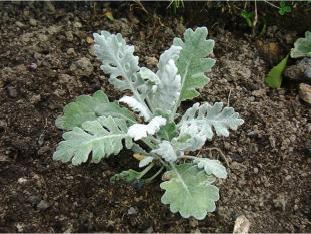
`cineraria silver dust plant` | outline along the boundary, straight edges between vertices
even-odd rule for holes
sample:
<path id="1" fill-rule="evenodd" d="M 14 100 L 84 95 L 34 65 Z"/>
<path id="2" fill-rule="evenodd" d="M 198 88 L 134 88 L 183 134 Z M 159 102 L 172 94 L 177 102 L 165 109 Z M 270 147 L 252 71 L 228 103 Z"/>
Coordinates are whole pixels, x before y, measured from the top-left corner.
<path id="1" fill-rule="evenodd" d="M 164 181 L 159 185 L 165 192 L 161 199 L 162 203 L 170 205 L 170 210 L 174 213 L 179 212 L 184 219 L 192 216 L 197 219 L 204 219 L 207 213 L 215 210 L 215 203 L 219 198 L 219 189 L 213 184 L 216 178 L 227 178 L 226 168 L 219 161 L 200 156 L 195 156 L 194 152 L 200 149 L 207 140 L 212 140 L 214 135 L 227 137 L 230 129 L 235 130 L 244 122 L 232 107 L 223 107 L 223 103 L 219 102 L 212 104 L 207 102 L 194 104 L 181 115 L 177 111 L 182 101 L 190 100 L 199 95 L 198 89 L 203 87 L 209 80 L 204 73 L 211 70 L 216 60 L 206 57 L 213 51 L 214 41 L 206 39 L 208 32 L 206 27 L 200 27 L 195 30 L 187 29 L 184 34 L 184 40 L 175 38 L 171 47 L 160 56 L 156 73 L 145 67 L 138 67 L 138 57 L 133 55 L 135 46 L 128 46 L 120 34 L 112 34 L 106 31 L 99 33 L 94 33 L 96 55 L 102 63 L 101 68 L 109 76 L 109 82 L 120 91 L 130 91 L 132 95 L 122 97 L 119 101 L 110 102 L 106 94 L 102 91 L 95 92 L 92 96 L 84 95 L 77 97 L 75 101 L 65 106 L 63 115 L 59 116 L 56 122 L 56 126 L 66 131 L 53 156 L 53 159 L 78 165 L 88 161 L 98 163 L 101 159 L 118 154 L 124 147 L 133 151 L 135 158 L 139 160 L 139 168 L 145 168 L 141 172 L 130 169 L 113 176 L 110 180 L 115 181 L 122 180 L 131 183 L 141 181 L 148 183 L 166 169 L 162 177 Z M 157 169 L 154 175 L 150 175 L 151 168 Z M 126 106 L 133 110 L 132 113 Z"/>

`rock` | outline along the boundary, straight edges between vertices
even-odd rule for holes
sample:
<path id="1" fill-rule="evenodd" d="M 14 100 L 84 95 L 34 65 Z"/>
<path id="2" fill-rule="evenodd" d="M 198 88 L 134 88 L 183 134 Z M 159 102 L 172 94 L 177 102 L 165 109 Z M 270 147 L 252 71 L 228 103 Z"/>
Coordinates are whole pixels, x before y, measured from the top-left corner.
<path id="1" fill-rule="evenodd" d="M 12 87 L 13 86 L 8 86 L 7 89 L 8 95 L 13 98 L 16 98 L 17 96 L 17 92 L 16 88 Z"/>
<path id="2" fill-rule="evenodd" d="M 158 62 L 158 59 L 155 57 L 146 57 L 146 61 L 147 65 L 152 66 L 156 66 Z"/>
<path id="3" fill-rule="evenodd" d="M 74 48 L 69 48 L 66 53 L 69 55 L 75 55 L 76 54 Z"/>
<path id="4" fill-rule="evenodd" d="M 33 207 L 34 206 L 37 205 L 40 201 L 40 197 L 39 197 L 35 195 L 32 195 L 28 197 L 27 201 L 31 203 Z"/>
<path id="5" fill-rule="evenodd" d="M 39 93 L 38 95 L 34 95 L 30 98 L 30 102 L 33 104 L 37 104 L 41 99 L 41 95 Z"/>
<path id="6" fill-rule="evenodd" d="M 21 27 L 25 27 L 25 24 L 21 23 L 23 22 L 17 21 L 15 23 L 18 27 L 23 28 Z"/>
<path id="7" fill-rule="evenodd" d="M 22 178 L 22 177 L 18 179 L 18 183 L 21 184 L 25 184 L 28 180 L 26 178 Z"/>
<path id="8" fill-rule="evenodd" d="M 249 232 L 250 226 L 250 221 L 243 215 L 242 215 L 238 217 L 235 222 L 234 227 L 233 234 L 237 234 L 237 233 L 241 234 L 245 234 Z"/>
<path id="9" fill-rule="evenodd" d="M 301 83 L 299 86 L 299 95 L 302 100 L 309 104 L 311 104 L 311 85 L 305 84 L 306 83 Z"/>
<path id="10" fill-rule="evenodd" d="M 45 42 L 48 41 L 48 36 L 44 34 L 39 34 L 38 37 L 41 42 Z"/>
<path id="11" fill-rule="evenodd" d="M 29 24 L 32 26 L 37 26 L 37 21 L 35 19 L 31 18 L 30 17 Z"/>
<path id="12" fill-rule="evenodd" d="M 58 27 L 53 25 L 47 28 L 47 32 L 52 35 L 55 34 L 56 34 L 60 31 L 62 27 L 60 26 L 58 26 Z"/>
<path id="13" fill-rule="evenodd" d="M 281 193 L 277 195 L 277 198 L 273 199 L 273 203 L 276 208 L 281 208 L 284 212 L 286 208 L 286 202 L 287 204 L 285 197 L 285 195 Z"/>
<path id="14" fill-rule="evenodd" d="M 50 205 L 45 201 L 43 200 L 41 200 L 37 206 L 38 209 L 42 211 L 46 210 Z"/>
<path id="15" fill-rule="evenodd" d="M 189 219 L 189 223 L 190 227 L 194 228 L 198 226 L 198 220 L 192 217 Z"/>
<path id="16" fill-rule="evenodd" d="M 67 40 L 69 41 L 73 41 L 74 37 L 72 32 L 70 31 L 66 31 L 65 34 Z"/>
<path id="17" fill-rule="evenodd" d="M 89 44 L 93 44 L 94 42 L 93 38 L 88 36 L 87 38 L 86 36 L 86 42 Z"/>
<path id="18" fill-rule="evenodd" d="M 73 26 L 76 28 L 81 28 L 82 26 L 82 24 L 78 21 L 77 21 L 73 23 Z"/>
<path id="19" fill-rule="evenodd" d="M 133 207 L 130 207 L 127 212 L 129 216 L 130 215 L 134 215 L 138 213 L 137 209 Z"/>
<path id="20" fill-rule="evenodd" d="M 291 80 L 299 82 L 307 82 L 311 83 L 311 58 L 307 58 L 307 57 L 297 63 L 293 65 L 287 67 L 284 72 L 284 76 Z"/>
<path id="21" fill-rule="evenodd" d="M 70 66 L 70 71 L 72 71 L 75 75 L 80 76 L 90 76 L 92 74 L 93 70 L 93 66 L 89 59 L 85 57 L 82 58 L 75 62 Z"/>
<path id="22" fill-rule="evenodd" d="M 39 66 L 35 63 L 30 63 L 27 67 L 30 69 L 34 70 Z"/>
<path id="23" fill-rule="evenodd" d="M 143 233 L 154 233 L 154 230 L 152 226 L 150 226 L 150 227 L 143 231 Z"/>

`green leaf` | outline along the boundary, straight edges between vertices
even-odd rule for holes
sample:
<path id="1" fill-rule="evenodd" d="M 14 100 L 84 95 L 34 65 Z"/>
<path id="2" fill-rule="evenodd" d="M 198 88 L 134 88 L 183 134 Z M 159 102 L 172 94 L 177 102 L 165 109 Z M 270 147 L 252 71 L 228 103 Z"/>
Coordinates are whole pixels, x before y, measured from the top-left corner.
<path id="1" fill-rule="evenodd" d="M 296 58 L 308 56 L 309 57 L 311 57 L 311 33 L 310 31 L 306 31 L 308 32 L 305 32 L 305 38 L 298 38 L 294 44 L 294 48 L 291 50 L 291 54 L 290 54 L 292 58 Z"/>
<path id="2" fill-rule="evenodd" d="M 204 171 L 199 169 L 195 165 L 188 163 L 184 163 L 186 164 L 177 165 L 175 170 L 169 172 L 169 180 L 161 183 L 160 187 L 165 190 L 165 192 L 160 201 L 164 204 L 169 204 L 171 212 L 175 213 L 179 212 L 183 218 L 188 218 L 191 216 L 199 220 L 201 220 L 205 218 L 208 212 L 213 212 L 215 209 L 215 203 L 219 198 L 219 191 L 217 187 L 211 184 L 215 181 L 215 177 L 207 175 Z"/>
<path id="3" fill-rule="evenodd" d="M 291 11 L 291 7 L 285 4 L 285 1 L 281 1 L 279 10 L 279 14 L 281 15 L 285 15 L 286 13 L 290 13 Z"/>
<path id="4" fill-rule="evenodd" d="M 201 88 L 208 83 L 209 79 L 204 75 L 205 72 L 210 71 L 214 64 L 215 64 L 215 60 L 210 58 L 205 58 L 212 53 L 214 45 L 214 40 L 206 40 L 208 32 L 206 27 L 199 27 L 194 31 L 191 29 L 187 29 L 184 34 L 184 42 L 179 38 L 175 38 L 173 42 L 174 46 L 181 46 L 182 48 L 178 59 L 176 65 L 181 76 L 181 82 L 182 84 L 181 93 L 179 101 L 190 99 L 192 99 L 200 94 L 196 89 Z"/>
<path id="5" fill-rule="evenodd" d="M 243 10 L 240 14 L 245 20 L 248 26 L 252 28 L 253 26 L 253 21 L 254 13 L 246 11 L 247 10 Z"/>
<path id="6" fill-rule="evenodd" d="M 136 122 L 131 112 L 125 108 L 120 107 L 117 102 L 109 102 L 107 95 L 102 91 L 98 89 L 92 96 L 88 95 L 82 95 L 77 97 L 74 102 L 67 104 L 64 108 L 64 114 L 58 117 L 55 123 L 58 128 L 66 130 L 71 130 L 75 127 L 80 127 L 84 122 L 96 120 L 100 116 L 108 116 L 110 115 L 117 118 L 123 119 L 131 123 L 135 123 Z"/>
<path id="7" fill-rule="evenodd" d="M 131 183 L 137 180 L 137 179 L 141 173 L 137 171 L 130 169 L 129 170 L 123 171 L 120 173 L 114 175 L 110 178 L 110 182 L 114 183 L 115 182 L 119 181 L 123 181 L 127 183 Z"/>
<path id="8" fill-rule="evenodd" d="M 289 55 L 287 55 L 282 61 L 271 69 L 266 77 L 265 82 L 269 87 L 274 88 L 280 88 L 280 85 L 281 87 L 283 77 L 282 76 L 283 71 L 285 70 Z"/>
<path id="9" fill-rule="evenodd" d="M 177 135 L 177 132 L 175 123 L 171 122 L 173 123 L 169 123 L 164 126 L 161 127 L 158 133 L 158 136 L 162 139 L 169 141 Z"/>
<path id="10" fill-rule="evenodd" d="M 123 147 L 122 140 L 125 140 L 125 145 L 129 150 L 133 145 L 131 138 L 127 134 L 127 126 L 125 121 L 121 119 L 113 118 L 111 116 L 107 117 L 100 116 L 97 120 L 84 122 L 81 128 L 75 126 L 72 131 L 67 132 L 63 134 L 64 141 L 60 142 L 53 156 L 53 160 L 59 160 L 63 162 L 72 161 L 72 165 L 78 165 L 88 160 L 90 152 L 91 154 L 92 162 L 98 163 L 102 158 L 107 157 L 113 154 L 115 155 L 119 153 Z"/>

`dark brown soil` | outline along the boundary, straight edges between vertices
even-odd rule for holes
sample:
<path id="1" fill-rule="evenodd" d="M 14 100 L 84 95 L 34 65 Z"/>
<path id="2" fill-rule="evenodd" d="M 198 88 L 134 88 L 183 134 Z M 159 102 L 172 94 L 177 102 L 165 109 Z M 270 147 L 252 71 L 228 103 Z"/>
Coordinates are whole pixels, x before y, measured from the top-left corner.
<path id="1" fill-rule="evenodd" d="M 311 207 L 310 108 L 299 99 L 296 84 L 290 84 L 275 91 L 265 86 L 263 81 L 271 62 L 265 46 L 272 42 L 277 49 L 275 61 L 285 54 L 301 31 L 281 31 L 276 27 L 268 29 L 270 34 L 260 40 L 238 30 L 232 31 L 217 24 L 211 25 L 207 19 L 195 24 L 187 22 L 187 17 L 163 16 L 144 13 L 138 4 L 101 4 L 97 6 L 83 3 L 73 4 L 55 4 L 55 10 L 42 3 L 0 3 L 1 38 L 0 43 L 0 206 L 0 232 L 220 232 L 232 232 L 235 219 L 243 213 L 251 221 L 251 232 L 311 232 Z M 93 32 L 104 29 L 113 32 L 120 32 L 130 43 L 134 44 L 141 63 L 152 67 L 162 51 L 169 47 L 174 37 L 181 35 L 186 27 L 199 26 L 207 26 L 210 30 L 210 35 L 216 42 L 214 54 L 217 64 L 209 75 L 211 81 L 194 101 L 227 102 L 230 90 L 229 102 L 243 117 L 245 124 L 228 138 L 220 138 L 208 143 L 201 153 L 207 153 L 206 148 L 213 146 L 222 149 L 230 163 L 230 175 L 227 180 L 219 182 L 221 198 L 217 205 L 217 211 L 211 214 L 203 221 L 188 220 L 170 212 L 160 201 L 162 193 L 158 181 L 141 188 L 120 184 L 110 184 L 109 176 L 132 167 L 136 167 L 136 163 L 129 152 L 124 152 L 117 157 L 104 161 L 97 165 L 92 164 L 76 167 L 52 161 L 52 155 L 57 144 L 61 139 L 61 132 L 53 125 L 64 104 L 81 94 L 90 94 L 102 88 L 112 100 L 123 95 L 114 91 L 99 68 L 99 63 L 93 55 L 91 36 Z M 111 11 L 116 20 L 110 21 L 101 13 L 104 8 Z M 92 65 L 82 66 L 76 61 L 89 59 Z M 127 214 L 131 207 L 136 210 L 137 214 Z"/>

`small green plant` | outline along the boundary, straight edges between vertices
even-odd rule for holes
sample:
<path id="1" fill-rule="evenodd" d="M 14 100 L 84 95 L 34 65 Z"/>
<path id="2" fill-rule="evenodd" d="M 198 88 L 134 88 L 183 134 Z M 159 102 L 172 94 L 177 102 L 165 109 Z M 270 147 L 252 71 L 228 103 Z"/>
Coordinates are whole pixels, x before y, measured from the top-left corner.
<path id="1" fill-rule="evenodd" d="M 110 181 L 115 182 L 122 180 L 129 183 L 144 182 L 148 183 L 161 173 L 165 169 L 160 186 L 165 192 L 161 199 L 162 203 L 170 205 L 170 209 L 173 213 L 178 212 L 185 218 L 192 216 L 198 219 L 204 219 L 207 213 L 215 210 L 215 203 L 219 198 L 219 189 L 213 184 L 216 178 L 227 178 L 226 168 L 217 160 L 199 156 L 194 156 L 193 152 L 200 149 L 207 140 L 212 140 L 215 134 L 219 136 L 229 137 L 229 129 L 235 130 L 244 122 L 232 107 L 223 107 L 223 103 L 217 102 L 212 105 L 206 102 L 201 104 L 196 103 L 181 116 L 177 111 L 182 101 L 190 100 L 199 95 L 198 89 L 203 87 L 209 80 L 204 73 L 211 70 L 216 60 L 206 57 L 213 51 L 214 41 L 207 38 L 207 30 L 204 26 L 195 30 L 187 29 L 184 34 L 184 40 L 175 37 L 172 46 L 161 55 L 157 66 L 159 70 L 155 73 L 146 67 L 138 67 L 138 57 L 133 55 L 134 47 L 127 45 L 121 34 L 111 34 L 104 30 L 100 34 L 94 32 L 96 56 L 102 62 L 101 69 L 109 76 L 109 81 L 117 89 L 121 91 L 130 91 L 132 96 L 125 95 L 117 102 L 110 102 L 106 94 L 102 91 L 97 91 L 91 96 L 84 95 L 77 97 L 75 101 L 65 106 L 63 115 L 59 116 L 56 122 L 56 126 L 66 131 L 53 156 L 53 159 L 78 165 L 88 161 L 97 163 L 102 159 L 118 154 L 124 147 L 135 152 L 135 158 L 139 159 L 139 167 L 145 167 L 142 171 L 131 170 L 124 171 L 112 177 Z M 158 170 L 154 175 L 147 177 L 152 167 Z M 119 104 L 124 103 L 139 115 L 136 115 L 128 109 Z"/>
<path id="2" fill-rule="evenodd" d="M 280 88 L 282 83 L 283 78 L 282 74 L 286 68 L 287 63 L 289 56 L 289 54 L 284 58 L 275 66 L 270 70 L 266 77 L 265 82 L 269 87 L 274 88 Z M 307 31 L 304 38 L 299 38 L 295 41 L 294 46 L 295 47 L 291 49 L 290 56 L 291 58 L 310 57 L 311 57 L 311 32 Z"/>

